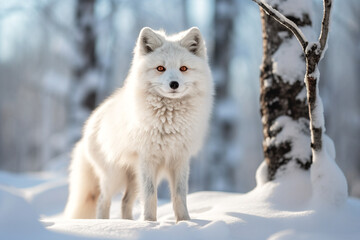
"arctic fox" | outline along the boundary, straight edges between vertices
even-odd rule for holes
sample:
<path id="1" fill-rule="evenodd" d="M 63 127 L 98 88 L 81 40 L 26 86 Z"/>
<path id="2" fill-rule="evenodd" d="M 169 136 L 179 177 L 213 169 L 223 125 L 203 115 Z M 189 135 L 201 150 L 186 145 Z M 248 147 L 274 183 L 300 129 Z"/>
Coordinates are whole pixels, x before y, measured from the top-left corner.
<path id="1" fill-rule="evenodd" d="M 168 37 L 163 31 L 155 31 L 147 27 L 141 30 L 134 51 L 133 62 L 124 86 L 103 102 L 91 115 L 85 124 L 82 137 L 73 150 L 70 172 L 69 198 L 64 214 L 70 218 L 109 218 L 110 199 L 119 191 L 124 190 L 121 210 L 123 219 L 132 219 L 132 206 L 139 192 L 143 203 L 143 220 L 156 221 L 157 199 L 157 185 L 162 175 L 168 178 L 176 221 L 186 220 L 190 219 L 187 208 L 186 199 L 188 188 L 189 163 L 190 157 L 196 154 L 201 147 L 206 133 L 213 103 L 213 83 L 208 63 L 205 43 L 198 28 L 193 28 Z"/>

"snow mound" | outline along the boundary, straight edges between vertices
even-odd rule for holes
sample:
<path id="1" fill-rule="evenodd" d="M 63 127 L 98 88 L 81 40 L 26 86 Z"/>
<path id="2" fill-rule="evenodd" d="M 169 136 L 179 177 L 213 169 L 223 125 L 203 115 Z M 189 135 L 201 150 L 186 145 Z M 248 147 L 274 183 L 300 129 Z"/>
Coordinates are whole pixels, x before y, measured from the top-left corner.
<path id="1" fill-rule="evenodd" d="M 20 236 L 25 236 L 31 234 L 32 230 L 39 230 L 43 231 L 44 229 L 38 221 L 38 217 L 34 210 L 30 206 L 21 196 L 17 196 L 16 193 L 12 193 L 4 189 L 0 189 L 0 232 L 6 235 L 10 235 L 15 238 L 20 238 Z"/>
<path id="2" fill-rule="evenodd" d="M 131 239 L 160 239 L 246 239 L 250 240 L 265 239 L 279 240 L 288 239 L 342 239 L 357 240 L 360 235 L 360 200 L 350 198 L 340 207 L 329 206 L 325 211 L 319 211 L 320 207 L 311 204 L 312 192 L 310 174 L 304 171 L 294 171 L 275 180 L 258 185 L 253 191 L 245 194 L 218 192 L 200 192 L 189 194 L 188 199 L 188 207 L 192 221 L 184 221 L 176 224 L 171 203 L 159 201 L 158 216 L 158 222 L 140 221 L 140 204 L 136 205 L 134 211 L 137 220 L 127 220 L 119 219 L 121 197 L 114 199 L 111 210 L 110 219 L 68 220 L 62 218 L 61 213 L 67 197 L 66 182 L 62 178 L 57 180 L 53 179 L 25 189 L 0 185 L 0 232 L 1 239 L 26 239 L 30 237 L 34 239 Z M 38 212 L 43 215 L 40 223 Z"/>
<path id="3" fill-rule="evenodd" d="M 175 224 L 171 203 L 160 206 L 158 213 L 158 222 L 148 222 L 117 219 L 101 220 L 64 220 L 60 219 L 44 220 L 47 224 L 51 223 L 48 229 L 69 233 L 102 238 L 119 239 L 222 239 L 294 239 L 343 239 L 344 235 L 348 239 L 358 239 L 359 234 L 360 206 L 360 200 L 349 199 L 343 209 L 330 209 L 325 212 L 319 212 L 300 207 L 296 210 L 286 208 L 278 204 L 278 199 L 268 199 L 272 192 L 280 185 L 269 182 L 247 194 L 238 194 L 218 192 L 201 192 L 190 194 L 188 198 L 191 221 L 186 221 Z M 284 193 L 284 197 L 288 196 Z"/>
<path id="4" fill-rule="evenodd" d="M 0 185 L 0 233 L 1 239 L 14 240 L 20 240 L 29 239 L 46 240 L 50 239 L 55 240 L 60 239 L 64 240 L 69 239 L 84 239 L 77 237 L 71 236 L 67 236 L 63 234 L 59 234 L 46 230 L 44 226 L 38 221 L 39 217 L 36 212 L 34 208 L 16 191 L 7 189 Z"/>
<path id="5" fill-rule="evenodd" d="M 346 201 L 348 196 L 348 189 L 346 179 L 344 175 L 340 169 L 337 165 L 335 161 L 335 149 L 333 141 L 326 135 L 324 133 L 323 138 L 323 143 L 324 147 L 319 153 L 315 153 L 313 157 L 313 163 L 310 170 L 311 174 L 311 178 L 313 189 L 313 203 L 315 208 L 325 207 L 326 208 L 334 206 L 339 207 L 343 205 Z"/>

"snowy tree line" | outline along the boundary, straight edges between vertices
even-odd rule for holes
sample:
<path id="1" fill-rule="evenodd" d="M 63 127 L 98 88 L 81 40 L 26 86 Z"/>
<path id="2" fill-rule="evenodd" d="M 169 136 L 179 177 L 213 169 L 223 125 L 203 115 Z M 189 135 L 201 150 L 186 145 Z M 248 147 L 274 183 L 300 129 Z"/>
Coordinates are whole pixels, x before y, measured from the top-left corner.
<path id="1" fill-rule="evenodd" d="M 163 28 L 170 33 L 180 31 L 194 25 L 199 26 L 206 39 L 217 92 L 212 125 L 207 144 L 196 160 L 192 162 L 190 181 L 190 191 L 201 190 L 247 191 L 255 185 L 255 170 L 264 158 L 262 146 L 262 130 L 259 101 L 260 95 L 259 67 L 262 55 L 261 23 L 258 9 L 251 1 L 243 0 L 190 1 L 186 0 L 166 1 L 65 0 L 19 1 L 0 1 L 0 169 L 12 171 L 35 171 L 54 166 L 66 170 L 71 148 L 80 134 L 82 123 L 93 108 L 117 87 L 121 86 L 129 68 L 135 40 L 141 27 Z M 324 104 L 328 134 L 334 140 L 337 152 L 337 161 L 348 179 L 351 195 L 360 196 L 360 153 L 358 136 L 360 132 L 360 100 L 357 93 L 360 89 L 359 76 L 360 50 L 359 17 L 360 3 L 355 0 L 348 0 L 345 4 L 334 2 L 332 25 L 329 40 L 331 47 L 321 65 L 322 79 L 320 89 Z M 322 2 L 307 0 L 307 5 L 313 12 L 322 13 Z M 312 21 L 315 28 L 320 30 L 320 18 Z M 301 162 L 306 165 L 307 154 Z M 299 78 L 296 82 L 302 83 L 303 79 Z M 321 17 L 320 13 L 313 17 Z"/>

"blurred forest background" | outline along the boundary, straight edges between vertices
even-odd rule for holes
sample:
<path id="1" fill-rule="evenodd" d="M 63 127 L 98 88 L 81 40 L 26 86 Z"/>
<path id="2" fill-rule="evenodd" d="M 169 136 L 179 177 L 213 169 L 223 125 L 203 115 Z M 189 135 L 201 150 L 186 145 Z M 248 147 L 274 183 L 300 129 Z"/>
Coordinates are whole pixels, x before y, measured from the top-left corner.
<path id="1" fill-rule="evenodd" d="M 133 48 L 140 29 L 145 26 L 156 29 L 163 28 L 168 34 L 184 30 L 192 26 L 198 26 L 206 39 L 210 62 L 217 88 L 217 94 L 212 123 L 207 143 L 197 158 L 192 161 L 190 180 L 190 191 L 209 190 L 246 192 L 255 186 L 255 170 L 263 160 L 262 139 L 262 128 L 259 106 L 259 68 L 262 56 L 261 24 L 258 6 L 249 0 L 150 0 L 4 0 L 0 0 L 0 171 L 23 172 L 53 170 L 66 173 L 73 144 L 80 137 L 82 124 L 92 109 L 111 93 L 116 87 L 121 87 L 131 63 Z M 337 162 L 346 175 L 351 196 L 360 197 L 360 32 L 360 0 L 336 0 L 334 4 L 329 46 L 321 67 L 320 95 L 324 101 L 327 131 L 328 135 L 334 140 L 337 152 Z M 314 0 L 315 28 L 319 29 L 322 15 L 322 1 Z"/>

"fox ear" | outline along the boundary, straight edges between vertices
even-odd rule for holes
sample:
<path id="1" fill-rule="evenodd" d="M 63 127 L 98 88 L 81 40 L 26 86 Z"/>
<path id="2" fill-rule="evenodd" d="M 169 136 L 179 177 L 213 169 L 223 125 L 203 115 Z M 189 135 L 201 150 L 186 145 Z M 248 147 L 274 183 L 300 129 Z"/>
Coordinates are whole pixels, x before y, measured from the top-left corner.
<path id="1" fill-rule="evenodd" d="M 206 58 L 206 50 L 205 43 L 203 39 L 199 29 L 197 27 L 193 27 L 186 31 L 184 36 L 180 41 L 180 45 L 184 47 L 190 51 L 192 53 L 197 56 L 204 58 Z"/>
<path id="2" fill-rule="evenodd" d="M 137 42 L 138 48 L 138 52 L 139 50 L 141 54 L 145 55 L 152 52 L 163 44 L 161 37 L 149 27 L 144 27 L 140 32 Z"/>

